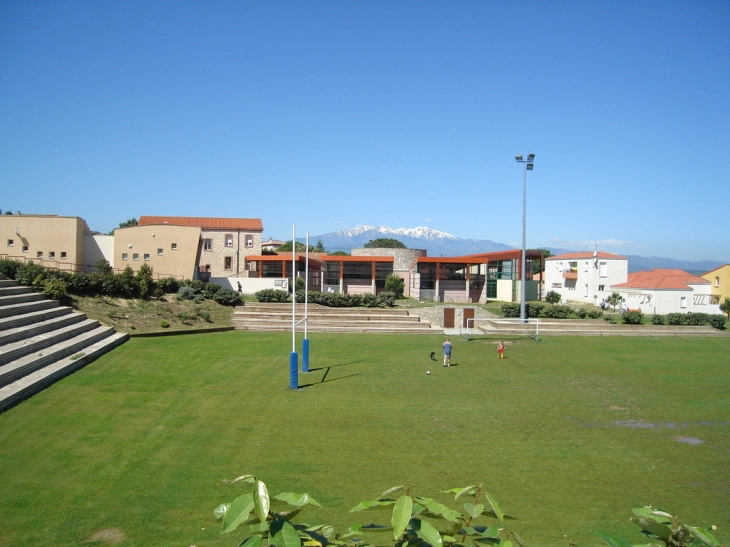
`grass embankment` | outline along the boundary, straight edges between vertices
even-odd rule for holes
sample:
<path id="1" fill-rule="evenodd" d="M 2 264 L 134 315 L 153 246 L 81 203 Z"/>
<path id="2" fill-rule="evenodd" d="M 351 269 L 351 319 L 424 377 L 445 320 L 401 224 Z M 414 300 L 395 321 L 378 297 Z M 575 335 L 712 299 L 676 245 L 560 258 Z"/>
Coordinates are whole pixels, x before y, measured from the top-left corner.
<path id="1" fill-rule="evenodd" d="M 78 545 L 94 537 L 124 538 L 122 546 L 237 546 L 244 532 L 221 537 L 211 511 L 222 501 L 230 501 L 241 492 L 218 481 L 251 472 L 266 482 L 272 495 L 282 491 L 308 492 L 323 504 L 323 509 L 308 508 L 298 520 L 335 524 L 341 532 L 352 522 L 389 522 L 385 513 L 347 513 L 355 504 L 397 484 L 416 485 L 414 495 L 436 495 L 439 490 L 481 482 L 515 520 L 507 523 L 532 545 L 563 547 L 572 539 L 582 546 L 602 544 L 593 532 L 604 529 L 637 544 L 644 540 L 627 518 L 632 507 L 652 502 L 680 515 L 690 524 L 720 526 L 717 535 L 726 542 L 730 536 L 730 398 L 730 339 L 585 338 L 546 338 L 538 343 L 520 338 L 507 346 L 507 360 L 497 361 L 495 340 L 455 340 L 451 369 L 429 361 L 430 351 L 440 352 L 440 336 L 374 335 L 311 335 L 311 372 L 300 376 L 301 391 L 288 389 L 290 334 L 230 332 L 180 337 L 134 339 L 0 417 L 0 546 Z M 705 441 L 696 445 L 677 442 L 680 436 Z"/>
<path id="2" fill-rule="evenodd" d="M 177 299 L 175 294 L 169 294 L 159 299 L 133 299 L 98 296 L 94 297 L 72 296 L 62 301 L 62 305 L 69 305 L 77 311 L 114 328 L 118 331 L 133 334 L 143 334 L 155 332 L 180 332 L 221 327 L 230 327 L 234 307 L 221 305 L 210 299 L 197 303 L 192 300 Z"/>

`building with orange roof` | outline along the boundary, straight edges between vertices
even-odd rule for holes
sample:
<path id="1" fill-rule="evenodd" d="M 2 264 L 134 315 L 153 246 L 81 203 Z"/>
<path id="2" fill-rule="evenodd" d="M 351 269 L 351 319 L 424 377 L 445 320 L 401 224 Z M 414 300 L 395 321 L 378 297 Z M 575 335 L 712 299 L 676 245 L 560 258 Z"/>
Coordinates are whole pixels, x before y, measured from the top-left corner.
<path id="1" fill-rule="evenodd" d="M 570 301 L 592 304 L 598 306 L 611 294 L 611 286 L 625 282 L 628 278 L 628 261 L 627 257 L 610 253 L 594 251 L 595 252 L 574 252 L 545 258 L 544 283 L 544 292 L 554 291 L 561 295 L 564 303 Z"/>
<path id="2" fill-rule="evenodd" d="M 629 274 L 627 282 L 611 285 L 611 290 L 620 294 L 625 300 L 625 306 L 629 309 L 640 309 L 643 313 L 654 314 L 683 313 L 700 313 L 719 314 L 719 295 L 713 295 L 711 291 L 711 282 L 703 278 L 678 269 L 655 269 L 648 271 L 640 271 Z"/>

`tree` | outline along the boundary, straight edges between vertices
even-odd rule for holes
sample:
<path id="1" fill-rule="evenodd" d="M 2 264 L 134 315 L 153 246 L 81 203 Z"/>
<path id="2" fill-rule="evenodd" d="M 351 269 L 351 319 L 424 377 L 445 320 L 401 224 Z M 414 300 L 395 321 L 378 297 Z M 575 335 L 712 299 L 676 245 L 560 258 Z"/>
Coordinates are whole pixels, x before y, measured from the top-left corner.
<path id="1" fill-rule="evenodd" d="M 551 304 L 554 305 L 561 301 L 561 296 L 558 292 L 550 290 L 545 296 L 546 303 L 547 302 Z"/>
<path id="2" fill-rule="evenodd" d="M 113 273 L 113 269 L 109 263 L 106 259 L 99 259 L 94 265 L 97 272 L 103 275 L 109 275 Z"/>
<path id="3" fill-rule="evenodd" d="M 131 218 L 121 223 L 120 222 L 117 228 L 111 230 L 107 235 L 114 235 L 114 230 L 117 229 L 137 226 L 138 222 L 136 218 Z"/>
<path id="4" fill-rule="evenodd" d="M 615 312 L 617 307 L 624 303 L 625 299 L 618 293 L 614 291 L 607 299 L 606 297 L 606 302 L 609 306 L 613 306 Z"/>
<path id="5" fill-rule="evenodd" d="M 389 274 L 386 278 L 385 283 L 385 287 L 386 291 L 395 293 L 397 297 L 401 297 L 403 295 L 404 287 L 405 283 L 403 278 L 394 274 Z"/>
<path id="6" fill-rule="evenodd" d="M 330 256 L 350 256 L 350 254 L 344 251 L 338 251 L 331 253 Z"/>
<path id="7" fill-rule="evenodd" d="M 720 310 L 728 316 L 728 320 L 730 321 L 730 297 L 725 297 L 724 302 L 720 304 Z"/>
<path id="8" fill-rule="evenodd" d="M 545 249 L 533 249 L 541 252 L 543 258 L 542 265 L 542 269 L 540 268 L 541 262 L 534 260 L 532 262 L 532 273 L 535 274 L 539 273 L 544 270 L 544 261 L 546 258 L 554 256 L 549 250 Z"/>
<path id="9" fill-rule="evenodd" d="M 276 253 L 283 252 L 292 252 L 292 241 L 288 240 L 277 249 Z M 298 241 L 296 243 L 296 252 L 301 252 L 303 253 L 307 251 L 307 248 L 305 244 Z M 309 245 L 309 252 L 323 252 L 323 246 L 322 251 L 318 251 L 316 247 Z M 321 244 L 321 240 L 318 244 Z"/>
<path id="10" fill-rule="evenodd" d="M 376 238 L 378 239 L 371 240 L 363 246 L 366 248 L 399 248 L 403 249 L 407 248 L 405 244 L 398 240 L 391 238 Z"/>

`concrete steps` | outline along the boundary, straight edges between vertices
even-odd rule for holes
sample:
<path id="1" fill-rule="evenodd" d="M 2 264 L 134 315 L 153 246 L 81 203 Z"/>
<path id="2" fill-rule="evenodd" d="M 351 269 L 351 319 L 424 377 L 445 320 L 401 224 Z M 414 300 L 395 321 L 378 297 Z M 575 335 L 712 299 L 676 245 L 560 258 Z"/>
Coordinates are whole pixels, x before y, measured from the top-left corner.
<path id="1" fill-rule="evenodd" d="M 433 328 L 430 324 L 421 322 L 419 317 L 409 315 L 407 310 L 399 309 L 367 308 L 330 308 L 319 305 L 309 304 L 307 312 L 307 332 L 380 333 L 441 334 L 443 330 L 439 328 Z M 275 331 L 292 331 L 292 304 L 268 303 L 248 303 L 235 309 L 232 323 L 237 330 Z M 304 304 L 296 304 L 296 322 L 304 318 Z M 303 330 L 304 326 L 300 324 L 296 329 Z"/>
<path id="2" fill-rule="evenodd" d="M 546 335 L 607 336 L 646 336 L 659 337 L 682 336 L 717 337 L 730 336 L 730 332 L 717 330 L 709 326 L 636 325 L 611 324 L 603 320 L 559 320 L 539 319 L 539 335 Z M 504 321 L 497 318 L 478 324 L 477 329 L 483 333 L 493 335 L 525 335 L 529 332 L 534 333 L 536 327 L 534 323 L 520 324 L 513 321 Z"/>
<path id="3" fill-rule="evenodd" d="M 88 319 L 85 315 L 76 313 L 64 306 L 12 281 L 0 278 L 0 412 L 5 410 L 45 388 L 54 382 L 77 370 L 128 339 L 128 335 L 116 333 L 112 328 L 100 325 L 97 321 Z"/>

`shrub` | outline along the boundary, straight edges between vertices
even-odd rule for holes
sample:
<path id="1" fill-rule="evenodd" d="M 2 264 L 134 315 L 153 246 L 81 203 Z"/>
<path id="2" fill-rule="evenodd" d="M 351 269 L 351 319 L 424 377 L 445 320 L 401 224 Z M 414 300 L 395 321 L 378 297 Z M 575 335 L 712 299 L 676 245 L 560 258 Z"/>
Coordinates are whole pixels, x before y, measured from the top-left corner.
<path id="1" fill-rule="evenodd" d="M 165 328 L 169 328 L 170 325 L 168 321 L 163 320 L 163 321 L 160 322 L 160 327 Z"/>
<path id="2" fill-rule="evenodd" d="M 643 319 L 643 313 L 640 311 L 628 311 L 623 314 L 623 324 L 641 324 Z"/>
<path id="3" fill-rule="evenodd" d="M 395 304 L 396 294 L 392 292 L 387 292 L 387 291 L 379 294 L 377 298 L 379 308 L 380 307 L 393 307 Z"/>
<path id="4" fill-rule="evenodd" d="M 137 288 L 134 271 L 132 270 L 131 266 L 127 265 L 123 271 L 119 275 L 120 282 L 121 286 L 121 290 L 123 295 L 129 297 L 134 297 L 137 293 Z"/>
<path id="5" fill-rule="evenodd" d="M 527 317 L 532 318 L 539 318 L 544 309 L 545 305 L 538 303 L 531 303 L 526 305 L 526 313 Z"/>
<path id="6" fill-rule="evenodd" d="M 520 318 L 520 305 L 515 303 L 508 303 L 501 306 L 501 310 L 504 318 Z"/>
<path id="7" fill-rule="evenodd" d="M 74 294 L 83 295 L 95 295 L 103 292 L 102 287 L 103 278 L 99 276 L 83 273 L 76 273 L 70 277 L 68 283 L 69 291 Z"/>
<path id="8" fill-rule="evenodd" d="M 587 317 L 588 313 L 584 308 L 579 308 L 575 310 L 575 312 L 576 316 L 581 319 L 585 319 Z"/>
<path id="9" fill-rule="evenodd" d="M 205 322 L 212 322 L 211 318 L 211 314 L 207 311 L 206 310 L 202 310 L 198 312 L 198 316 L 202 318 Z"/>
<path id="10" fill-rule="evenodd" d="M 16 279 L 21 285 L 34 286 L 34 282 L 36 282 L 40 285 L 45 278 L 45 267 L 29 262 L 19 266 L 16 273 Z"/>
<path id="11" fill-rule="evenodd" d="M 709 315 L 708 320 L 709 324 L 714 328 L 722 330 L 725 328 L 726 317 L 721 314 L 715 314 L 713 315 Z"/>
<path id="12" fill-rule="evenodd" d="M 153 269 L 146 263 L 141 265 L 135 277 L 135 281 L 138 295 L 141 298 L 147 298 L 151 293 L 154 285 L 153 276 Z"/>
<path id="13" fill-rule="evenodd" d="M 16 279 L 17 270 L 21 264 L 19 261 L 7 259 L 0 259 L 0 274 L 4 275 L 10 279 Z"/>
<path id="14" fill-rule="evenodd" d="M 119 275 L 100 276 L 94 273 L 91 277 L 96 278 L 94 281 L 94 285 L 100 288 L 99 292 L 103 294 L 112 296 L 122 294 L 123 290 L 122 280 Z"/>
<path id="15" fill-rule="evenodd" d="M 668 325 L 682 325 L 686 324 L 685 319 L 686 321 L 687 314 L 677 313 L 671 313 L 666 315 L 666 320 Z"/>
<path id="16" fill-rule="evenodd" d="M 707 323 L 708 319 L 709 319 L 709 315 L 705 313 L 690 313 L 685 316 L 685 325 L 701 326 Z"/>
<path id="17" fill-rule="evenodd" d="M 404 279 L 397 275 L 393 274 L 389 274 L 386 278 L 384 288 L 385 286 L 386 291 L 395 293 L 398 296 L 402 296 L 403 294 L 405 284 Z"/>
<path id="18" fill-rule="evenodd" d="M 544 311 L 545 317 L 552 318 L 558 318 L 563 319 L 569 317 L 572 310 L 569 306 L 563 305 L 556 305 L 554 306 L 546 307 Z"/>
<path id="19" fill-rule="evenodd" d="M 231 289 L 225 288 L 221 288 L 213 295 L 212 299 L 216 302 L 222 305 L 233 306 L 237 305 L 241 303 L 243 299 L 242 295 L 235 291 Z"/>
<path id="20" fill-rule="evenodd" d="M 368 307 L 379 307 L 378 297 L 373 294 L 366 293 L 361 295 L 360 294 L 361 305 Z"/>
<path id="21" fill-rule="evenodd" d="M 176 279 L 170 277 L 168 278 L 164 278 L 157 281 L 157 287 L 161 289 L 165 294 L 173 293 L 177 293 L 179 289 L 180 285 Z"/>
<path id="22" fill-rule="evenodd" d="M 47 296 L 52 299 L 59 300 L 68 294 L 68 286 L 66 282 L 61 279 L 49 279 L 44 282 L 43 289 L 43 293 Z"/>
<path id="23" fill-rule="evenodd" d="M 600 318 L 603 314 L 603 311 L 598 309 L 591 309 L 593 310 L 589 310 L 587 314 L 588 318 L 592 319 L 596 319 Z"/>
<path id="24" fill-rule="evenodd" d="M 615 324 L 616 322 L 616 320 L 614 316 L 608 316 L 608 315 L 604 317 L 604 319 L 605 321 L 611 324 Z"/>
<path id="25" fill-rule="evenodd" d="M 192 286 L 188 285 L 182 285 L 179 289 L 177 294 L 179 298 L 187 300 L 193 300 L 196 295 L 196 291 Z"/>
<path id="26" fill-rule="evenodd" d="M 545 300 L 549 303 L 554 305 L 560 302 L 562 298 L 560 294 L 555 291 L 550 290 L 545 296 Z"/>
<path id="27" fill-rule="evenodd" d="M 203 291 L 205 283 L 199 280 L 195 280 L 185 279 L 181 284 L 181 286 L 188 286 L 193 288 L 194 292 L 199 293 Z"/>
<path id="28" fill-rule="evenodd" d="M 204 297 L 209 299 L 213 299 L 213 296 L 222 288 L 219 284 L 209 282 L 205 284 L 202 293 Z"/>
<path id="29" fill-rule="evenodd" d="M 665 324 L 665 320 L 664 316 L 656 314 L 658 315 L 652 315 L 651 323 L 654 325 L 663 325 Z"/>
<path id="30" fill-rule="evenodd" d="M 265 290 L 257 291 L 254 295 L 258 302 L 288 302 L 290 297 L 288 292 L 286 291 L 274 289 L 263 289 Z"/>

